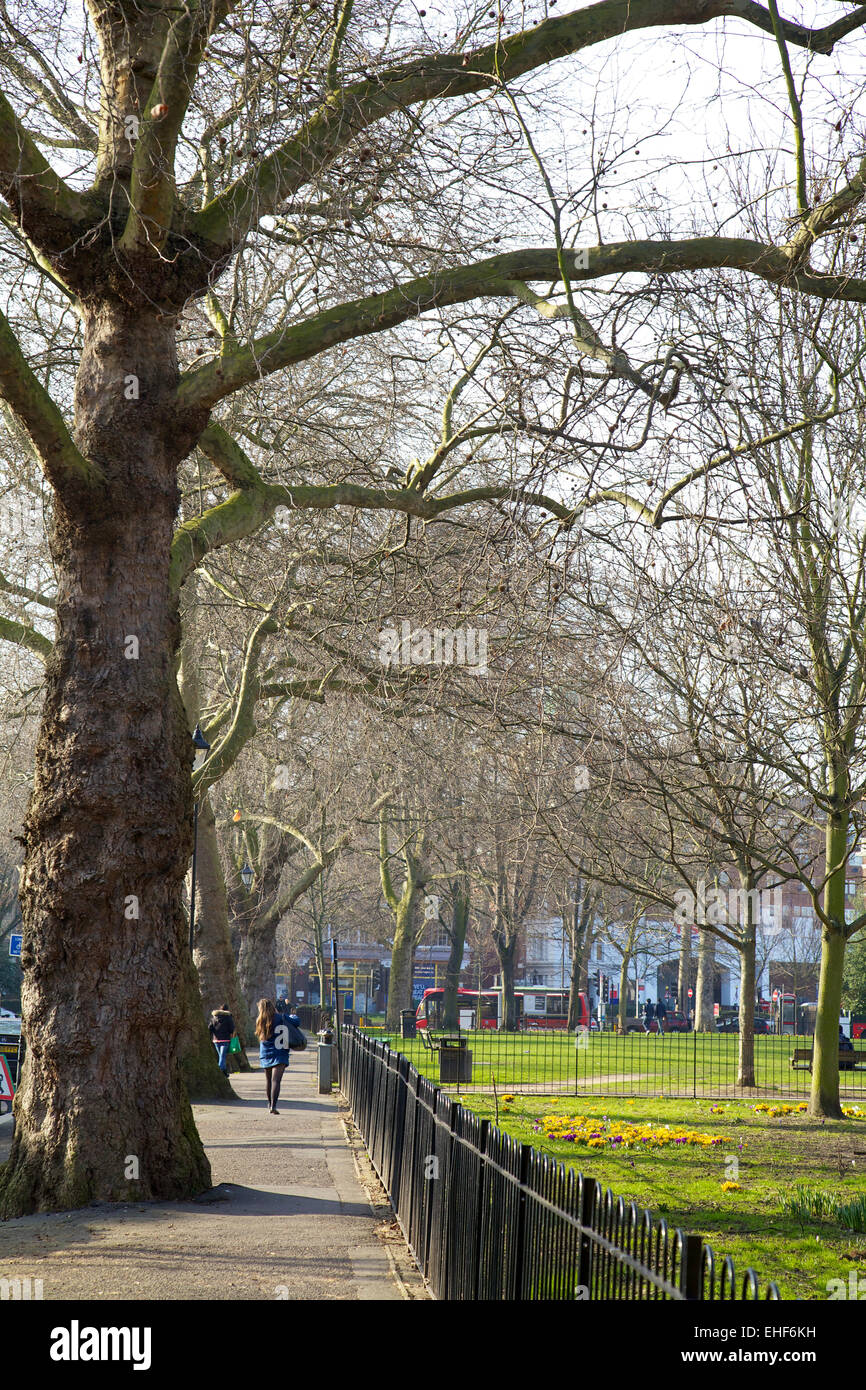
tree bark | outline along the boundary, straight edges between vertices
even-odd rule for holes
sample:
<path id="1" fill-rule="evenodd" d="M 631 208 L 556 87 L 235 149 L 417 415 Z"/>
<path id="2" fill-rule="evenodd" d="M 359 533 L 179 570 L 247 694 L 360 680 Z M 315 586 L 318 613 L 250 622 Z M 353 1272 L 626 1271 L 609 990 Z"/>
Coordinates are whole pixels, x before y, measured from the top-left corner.
<path id="1" fill-rule="evenodd" d="M 591 922 L 585 931 L 580 951 L 579 974 L 579 987 L 589 998 L 590 988 L 590 976 L 591 954 L 595 938 L 595 934 Z"/>
<path id="2" fill-rule="evenodd" d="M 202 1014 L 200 989 L 197 974 L 187 952 L 184 958 L 183 984 L 184 1018 L 178 1045 L 184 1084 L 190 1101 L 202 1102 L 235 1098 L 235 1094 L 228 1080 L 219 1068 L 217 1054 Z"/>
<path id="3" fill-rule="evenodd" d="M 825 888 L 824 907 L 832 925 L 824 925 L 822 932 L 822 953 L 815 1035 L 813 1041 L 813 1061 L 810 1114 L 821 1117 L 842 1118 L 839 1094 L 839 1018 L 841 1007 L 845 946 L 845 857 L 847 849 L 848 813 L 837 813 L 828 818 L 825 850 L 828 878 Z"/>
<path id="4" fill-rule="evenodd" d="M 630 952 L 627 948 L 623 953 L 620 970 L 619 985 L 618 1018 L 617 1027 L 620 1034 L 626 1033 L 627 1019 L 628 985 L 628 970 L 632 957 Z"/>
<path id="5" fill-rule="evenodd" d="M 839 1017 L 841 1008 L 842 974 L 844 963 L 845 939 L 839 931 L 825 928 L 822 934 L 822 956 L 816 1028 L 813 1044 L 813 1067 L 810 1103 L 810 1114 L 823 1117 L 842 1118 L 842 1112 L 839 1094 Z"/>
<path id="6" fill-rule="evenodd" d="M 257 926 L 253 921 L 241 936 L 238 960 L 238 973 L 241 991 L 252 1018 L 256 1017 L 258 1010 L 258 1001 L 264 997 L 273 1000 L 275 989 L 276 963 L 276 922 Z"/>
<path id="7" fill-rule="evenodd" d="M 518 1029 L 518 1015 L 515 991 L 515 977 L 514 960 L 518 937 L 516 933 L 512 933 L 507 927 L 494 926 L 492 937 L 501 971 L 502 1009 L 501 1027 L 503 1031 L 515 1033 Z"/>
<path id="8" fill-rule="evenodd" d="M 756 1083 L 754 1063 L 754 1022 L 756 1002 L 755 977 L 755 945 L 754 939 L 749 943 L 745 943 L 740 950 L 740 986 L 738 1068 L 737 1085 L 741 1087 L 754 1087 Z"/>
<path id="9" fill-rule="evenodd" d="M 410 1008 L 412 1003 L 412 972 L 414 953 L 414 918 L 415 892 L 410 896 L 401 898 L 396 909 L 389 986 L 386 1027 L 391 1032 L 399 1031 L 401 1010 Z"/>
<path id="10" fill-rule="evenodd" d="M 716 938 L 711 932 L 704 930 L 700 934 L 698 956 L 698 967 L 695 991 L 695 1032 L 707 1033 L 714 1031 L 714 1021 L 713 1000 L 715 976 L 715 950 Z"/>
<path id="11" fill-rule="evenodd" d="M 568 1009 L 568 1031 L 574 1031 L 580 1026 L 581 1018 L 580 1000 L 582 965 L 582 952 L 573 950 L 571 957 Z"/>
<path id="12" fill-rule="evenodd" d="M 739 950 L 740 966 L 739 1038 L 738 1047 L 738 1069 L 737 1086 L 753 1088 L 756 1084 L 754 1060 L 754 1023 L 756 1004 L 756 933 L 754 917 L 754 881 L 750 874 L 742 879 L 746 912 L 741 945 Z"/>
<path id="13" fill-rule="evenodd" d="M 691 1011 L 689 1005 L 688 990 L 691 984 L 692 974 L 691 949 L 691 924 L 684 924 L 681 928 L 681 944 L 679 960 L 677 992 L 679 1009 L 687 1016 Z"/>
<path id="14" fill-rule="evenodd" d="M 197 904 L 194 946 L 194 958 L 199 980 L 201 1005 L 206 1016 L 225 1002 L 234 1019 L 242 1045 L 252 1041 L 253 1030 L 248 1014 L 248 1007 L 241 988 L 232 946 L 225 878 L 219 852 L 215 821 L 209 798 L 205 796 L 200 807 L 198 821 L 197 878 Z M 250 1070 L 245 1054 L 240 1053 L 241 1070 Z"/>
<path id="15" fill-rule="evenodd" d="M 445 1029 L 456 1030 L 459 1024 L 458 992 L 469 917 L 470 902 L 468 884 L 459 881 L 452 885 L 452 916 L 449 957 L 446 967 L 443 1006 L 443 1019 Z"/>
<path id="16" fill-rule="evenodd" d="M 582 877 L 576 885 L 572 901 L 568 909 L 571 913 L 571 923 L 569 934 L 571 957 L 568 1010 L 568 1030 L 575 1031 L 580 1025 L 581 1020 L 580 995 L 581 991 L 588 995 L 588 963 L 592 934 L 591 928 L 594 898 L 586 891 Z"/>
<path id="17" fill-rule="evenodd" d="M 101 468 L 106 482 L 98 492 L 72 481 L 56 492 L 51 552 L 57 578 L 57 641 L 47 667 L 46 698 L 36 752 L 34 786 L 24 831 L 26 849 L 21 891 L 24 927 L 22 1004 L 29 1044 L 11 1156 L 0 1181 L 0 1210 L 4 1216 L 109 1201 L 189 1197 L 210 1187 L 210 1169 L 194 1125 L 181 1074 L 179 1046 L 184 1024 L 184 976 L 189 945 L 181 890 L 192 847 L 191 761 L 188 730 L 176 682 L 175 658 L 179 637 L 178 603 L 169 586 L 169 552 L 178 500 L 176 471 L 193 440 L 176 419 L 175 319 L 109 301 L 85 309 L 83 350 L 76 386 L 76 442 L 83 455 Z"/>

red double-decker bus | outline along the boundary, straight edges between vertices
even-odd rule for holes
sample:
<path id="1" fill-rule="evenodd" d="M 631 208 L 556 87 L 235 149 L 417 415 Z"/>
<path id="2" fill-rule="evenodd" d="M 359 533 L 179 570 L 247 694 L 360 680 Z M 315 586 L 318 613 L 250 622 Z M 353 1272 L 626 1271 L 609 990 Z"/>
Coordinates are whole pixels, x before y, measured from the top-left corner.
<path id="1" fill-rule="evenodd" d="M 555 989 L 523 987 L 515 992 L 518 1016 L 518 1029 L 527 1030 L 567 1029 L 569 992 Z M 458 1015 L 460 1028 L 467 1031 L 500 1028 L 502 1023 L 502 991 L 458 989 Z M 416 1011 L 417 1027 L 438 1029 L 444 1026 L 444 988 L 433 988 L 425 991 Z M 591 1027 L 588 997 L 582 991 L 579 996 L 578 1028 Z"/>

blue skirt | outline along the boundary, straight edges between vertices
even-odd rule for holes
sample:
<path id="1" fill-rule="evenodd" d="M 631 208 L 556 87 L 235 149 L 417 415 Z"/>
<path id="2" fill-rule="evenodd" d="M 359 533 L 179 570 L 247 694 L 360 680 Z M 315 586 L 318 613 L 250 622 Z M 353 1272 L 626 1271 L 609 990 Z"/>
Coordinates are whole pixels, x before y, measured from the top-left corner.
<path id="1" fill-rule="evenodd" d="M 269 1068 L 275 1065 L 289 1065 L 289 1050 L 275 1047 L 273 1039 L 260 1041 L 260 1064 L 262 1068 Z"/>

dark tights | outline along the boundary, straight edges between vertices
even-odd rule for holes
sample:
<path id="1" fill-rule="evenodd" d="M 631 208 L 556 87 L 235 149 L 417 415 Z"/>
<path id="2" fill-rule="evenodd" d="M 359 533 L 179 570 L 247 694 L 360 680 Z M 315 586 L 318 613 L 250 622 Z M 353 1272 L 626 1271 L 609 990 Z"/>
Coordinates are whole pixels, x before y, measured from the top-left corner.
<path id="1" fill-rule="evenodd" d="M 285 1070 L 285 1064 L 278 1064 L 265 1069 L 266 1075 L 267 1097 L 270 1111 L 274 1111 L 278 1102 L 282 1077 Z"/>

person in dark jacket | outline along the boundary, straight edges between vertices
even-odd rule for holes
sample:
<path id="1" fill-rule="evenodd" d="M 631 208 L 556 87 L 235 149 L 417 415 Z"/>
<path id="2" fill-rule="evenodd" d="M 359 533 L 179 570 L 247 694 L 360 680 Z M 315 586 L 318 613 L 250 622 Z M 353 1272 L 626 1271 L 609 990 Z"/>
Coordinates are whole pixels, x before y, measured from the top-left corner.
<path id="1" fill-rule="evenodd" d="M 235 1024 L 226 1004 L 224 1004 L 218 1009 L 213 1011 L 208 1029 L 217 1052 L 219 1068 L 228 1076 L 228 1057 L 231 1040 L 235 1033 Z"/>
<path id="2" fill-rule="evenodd" d="M 289 1062 L 288 1033 L 289 1014 L 277 1011 L 272 1000 L 262 998 L 258 1004 L 258 1014 L 255 1031 L 260 1043 L 260 1064 L 265 1071 L 268 1105 L 270 1114 L 280 1114 L 276 1108 L 283 1074 Z"/>
<path id="3" fill-rule="evenodd" d="M 656 1008 L 656 1016 L 658 1024 L 658 1032 L 664 1035 L 664 1029 L 667 1013 L 667 1009 L 663 1000 L 659 999 Z"/>

